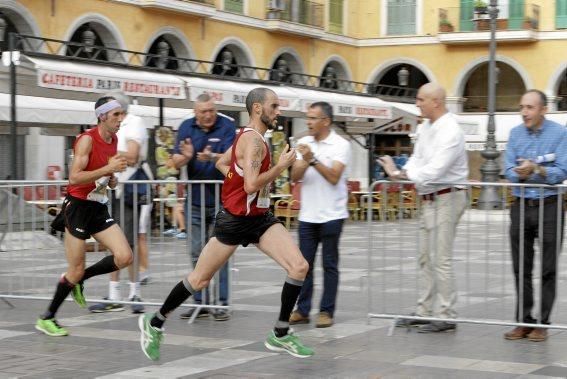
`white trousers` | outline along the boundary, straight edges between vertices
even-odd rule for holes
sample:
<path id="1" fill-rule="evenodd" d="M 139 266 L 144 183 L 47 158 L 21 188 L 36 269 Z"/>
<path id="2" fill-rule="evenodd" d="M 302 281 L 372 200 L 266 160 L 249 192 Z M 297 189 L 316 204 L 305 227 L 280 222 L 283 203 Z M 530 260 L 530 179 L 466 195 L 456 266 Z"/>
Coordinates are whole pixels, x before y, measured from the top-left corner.
<path id="1" fill-rule="evenodd" d="M 432 316 L 442 318 L 456 318 L 456 312 L 454 308 L 456 301 L 456 295 L 455 280 L 452 263 L 452 251 L 457 225 L 467 205 L 467 192 L 461 190 L 437 196 L 434 201 L 423 201 L 421 209 L 422 213 L 420 225 L 419 258 L 418 262 L 422 294 L 418 300 L 416 315 L 423 316 Z"/>

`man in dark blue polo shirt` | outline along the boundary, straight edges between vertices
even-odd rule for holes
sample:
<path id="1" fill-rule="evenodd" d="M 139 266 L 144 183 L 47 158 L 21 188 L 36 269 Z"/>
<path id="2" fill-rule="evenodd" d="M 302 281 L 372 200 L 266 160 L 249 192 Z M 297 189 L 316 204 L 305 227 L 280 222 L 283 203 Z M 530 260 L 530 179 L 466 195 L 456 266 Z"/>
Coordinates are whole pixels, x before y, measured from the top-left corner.
<path id="1" fill-rule="evenodd" d="M 176 169 L 186 165 L 188 180 L 224 180 L 223 176 L 215 167 L 216 160 L 233 144 L 236 128 L 234 122 L 223 116 L 218 116 L 214 102 L 208 94 L 202 94 L 196 98 L 195 107 L 195 117 L 185 121 L 179 126 L 173 159 Z M 214 221 L 216 206 L 220 206 L 220 197 L 221 189 L 215 190 L 215 184 L 191 184 L 191 198 L 188 193 L 185 214 L 191 216 L 191 225 L 192 247 L 191 252 L 193 265 L 195 265 L 202 249 L 208 240 Z M 228 305 L 228 264 L 225 264 L 219 274 L 219 300 L 221 305 Z M 215 320 L 222 321 L 230 318 L 230 314 L 225 310 L 216 310 L 213 314 Z M 202 309 L 197 317 L 208 317 L 209 309 Z M 180 318 L 191 318 L 194 308 L 183 314 Z M 201 303 L 201 293 L 195 293 L 195 303 Z M 202 201 L 202 190 L 204 194 L 204 205 Z M 205 217 L 202 221 L 202 211 Z"/>

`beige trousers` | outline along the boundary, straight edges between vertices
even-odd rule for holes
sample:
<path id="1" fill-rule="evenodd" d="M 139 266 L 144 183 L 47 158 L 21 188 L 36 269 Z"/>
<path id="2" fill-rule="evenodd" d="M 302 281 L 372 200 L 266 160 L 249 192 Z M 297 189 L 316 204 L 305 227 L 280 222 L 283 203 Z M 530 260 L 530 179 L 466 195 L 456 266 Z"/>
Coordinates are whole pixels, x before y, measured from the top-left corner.
<path id="1" fill-rule="evenodd" d="M 434 201 L 422 201 L 421 212 L 419 258 L 418 262 L 420 274 L 420 284 L 423 292 L 418 300 L 417 309 L 417 316 L 432 316 L 442 318 L 456 318 L 456 312 L 454 308 L 456 301 L 455 279 L 452 264 L 452 251 L 457 225 L 467 205 L 467 192 L 462 190 L 437 196 Z"/>

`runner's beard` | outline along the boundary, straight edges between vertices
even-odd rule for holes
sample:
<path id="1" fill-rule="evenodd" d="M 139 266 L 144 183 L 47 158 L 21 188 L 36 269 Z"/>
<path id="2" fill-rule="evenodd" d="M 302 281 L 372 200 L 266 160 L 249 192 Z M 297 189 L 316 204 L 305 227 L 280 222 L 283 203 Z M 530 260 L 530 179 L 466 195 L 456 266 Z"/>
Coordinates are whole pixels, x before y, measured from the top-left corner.
<path id="1" fill-rule="evenodd" d="M 267 128 L 269 130 L 274 130 L 276 127 L 276 122 L 277 118 L 272 121 L 263 113 L 262 114 L 260 120 Z"/>

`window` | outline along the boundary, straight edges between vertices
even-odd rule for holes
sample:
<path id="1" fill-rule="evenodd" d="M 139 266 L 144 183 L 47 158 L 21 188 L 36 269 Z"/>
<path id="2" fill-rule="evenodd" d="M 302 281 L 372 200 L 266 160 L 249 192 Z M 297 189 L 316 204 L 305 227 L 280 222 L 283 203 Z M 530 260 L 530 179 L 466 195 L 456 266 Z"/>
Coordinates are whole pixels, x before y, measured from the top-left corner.
<path id="1" fill-rule="evenodd" d="M 567 28 L 567 0 L 556 0 L 556 28 L 560 29 L 561 28 Z"/>
<path id="2" fill-rule="evenodd" d="M 407 35 L 416 34 L 416 14 L 417 0 L 388 0 L 387 7 L 387 35 Z"/>
<path id="3" fill-rule="evenodd" d="M 243 14 L 244 8 L 244 0 L 225 0 L 224 5 L 224 10 L 228 12 Z"/>
<path id="4" fill-rule="evenodd" d="M 343 32 L 343 0 L 330 0 L 329 19 L 329 32 L 340 34 L 344 33 Z"/>

